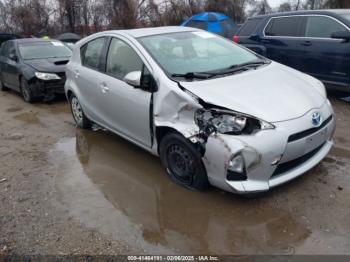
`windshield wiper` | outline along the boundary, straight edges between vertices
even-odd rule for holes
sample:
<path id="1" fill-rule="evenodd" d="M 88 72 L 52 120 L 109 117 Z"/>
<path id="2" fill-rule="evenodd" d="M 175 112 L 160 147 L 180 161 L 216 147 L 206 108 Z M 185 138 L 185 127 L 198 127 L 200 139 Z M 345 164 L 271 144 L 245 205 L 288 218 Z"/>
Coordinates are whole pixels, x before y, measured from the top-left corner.
<path id="1" fill-rule="evenodd" d="M 254 60 L 256 61 L 246 62 L 248 63 L 237 64 L 230 66 L 224 69 L 219 70 L 212 72 L 210 72 L 211 74 L 210 78 L 211 77 L 220 75 L 231 74 L 241 71 L 245 71 L 248 70 L 253 67 L 254 68 L 256 68 L 262 65 L 270 63 L 270 61 L 266 60 L 260 60 L 258 61 Z"/>
<path id="2" fill-rule="evenodd" d="M 171 77 L 181 77 L 187 79 L 207 79 L 214 75 L 212 73 L 200 72 L 188 72 L 184 74 L 172 74 Z"/>
<path id="3" fill-rule="evenodd" d="M 261 65 L 263 65 L 269 63 L 269 61 L 267 60 L 260 60 L 258 61 L 253 61 L 245 63 L 240 64 L 236 64 L 229 67 L 226 69 L 234 69 L 248 67 L 257 67 Z"/>

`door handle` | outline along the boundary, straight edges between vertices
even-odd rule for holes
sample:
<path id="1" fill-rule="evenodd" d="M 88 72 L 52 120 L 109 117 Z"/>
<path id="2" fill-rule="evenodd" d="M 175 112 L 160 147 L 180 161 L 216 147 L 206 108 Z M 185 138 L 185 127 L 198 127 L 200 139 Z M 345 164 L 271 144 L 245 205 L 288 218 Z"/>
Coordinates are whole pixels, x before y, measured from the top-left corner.
<path id="1" fill-rule="evenodd" d="M 102 93 L 104 93 L 104 94 L 110 91 L 110 90 L 106 83 L 101 83 L 100 85 Z"/>
<path id="2" fill-rule="evenodd" d="M 300 44 L 303 46 L 312 46 L 312 42 L 310 41 L 305 41 Z"/>
<path id="3" fill-rule="evenodd" d="M 74 72 L 75 78 L 79 78 L 79 74 L 80 74 L 78 70 L 75 70 Z"/>

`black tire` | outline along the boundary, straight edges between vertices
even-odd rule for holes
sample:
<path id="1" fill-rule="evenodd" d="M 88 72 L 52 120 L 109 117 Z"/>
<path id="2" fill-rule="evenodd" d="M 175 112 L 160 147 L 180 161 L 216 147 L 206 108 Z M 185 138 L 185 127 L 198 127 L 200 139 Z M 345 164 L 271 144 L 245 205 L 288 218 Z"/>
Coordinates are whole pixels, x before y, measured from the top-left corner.
<path id="1" fill-rule="evenodd" d="M 21 77 L 20 84 L 20 86 L 21 94 L 25 102 L 31 103 L 35 102 L 35 97 L 32 90 L 30 86 L 24 77 Z"/>
<path id="2" fill-rule="evenodd" d="M 0 78 L 0 91 L 8 91 L 8 89 L 3 83 L 1 77 Z"/>
<path id="3" fill-rule="evenodd" d="M 69 97 L 70 106 L 73 117 L 78 127 L 85 129 L 87 129 L 91 128 L 92 123 L 91 122 L 86 116 L 84 113 L 79 101 L 77 97 L 73 94 Z"/>
<path id="4" fill-rule="evenodd" d="M 198 190 L 202 191 L 208 189 L 210 185 L 207 177 L 206 170 L 201 160 L 201 157 L 199 153 L 190 142 L 181 135 L 176 133 L 169 133 L 161 140 L 160 147 L 160 156 L 162 165 L 172 180 L 181 185 L 187 188 L 194 190 Z"/>

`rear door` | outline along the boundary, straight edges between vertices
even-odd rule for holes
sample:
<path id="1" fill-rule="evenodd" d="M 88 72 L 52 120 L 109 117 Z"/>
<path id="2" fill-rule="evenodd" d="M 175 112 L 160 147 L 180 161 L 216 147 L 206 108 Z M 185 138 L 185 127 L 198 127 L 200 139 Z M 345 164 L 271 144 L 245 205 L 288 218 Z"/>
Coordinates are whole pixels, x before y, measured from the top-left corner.
<path id="1" fill-rule="evenodd" d="M 322 80 L 327 83 L 343 85 L 347 85 L 350 81 L 350 43 L 339 39 L 332 39 L 331 36 L 334 32 L 346 31 L 350 30 L 347 26 L 338 20 L 332 17 L 323 15 L 310 15 L 304 17 L 303 24 L 303 41 L 299 44 L 298 48 L 302 54 L 301 59 L 304 71 Z"/>
<path id="2" fill-rule="evenodd" d="M 266 48 L 266 53 L 267 57 L 271 59 L 291 67 L 298 69 L 302 68 L 300 61 L 300 51 L 297 47 L 299 46 L 301 33 L 302 17 L 298 16 L 283 16 L 281 17 L 272 17 L 268 22 L 266 26 L 263 31 L 263 36 L 261 42 Z"/>

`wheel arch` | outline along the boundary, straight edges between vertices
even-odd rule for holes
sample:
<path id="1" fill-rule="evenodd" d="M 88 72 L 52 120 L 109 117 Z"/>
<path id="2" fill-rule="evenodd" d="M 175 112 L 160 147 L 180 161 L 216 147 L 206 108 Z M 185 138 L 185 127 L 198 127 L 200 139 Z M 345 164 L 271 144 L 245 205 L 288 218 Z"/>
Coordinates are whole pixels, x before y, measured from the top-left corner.
<path id="1" fill-rule="evenodd" d="M 156 126 L 155 134 L 157 143 L 157 152 L 159 155 L 160 145 L 162 140 L 167 134 L 171 133 L 175 133 L 179 134 L 183 136 L 183 134 L 176 129 L 172 127 L 168 126 Z"/>

